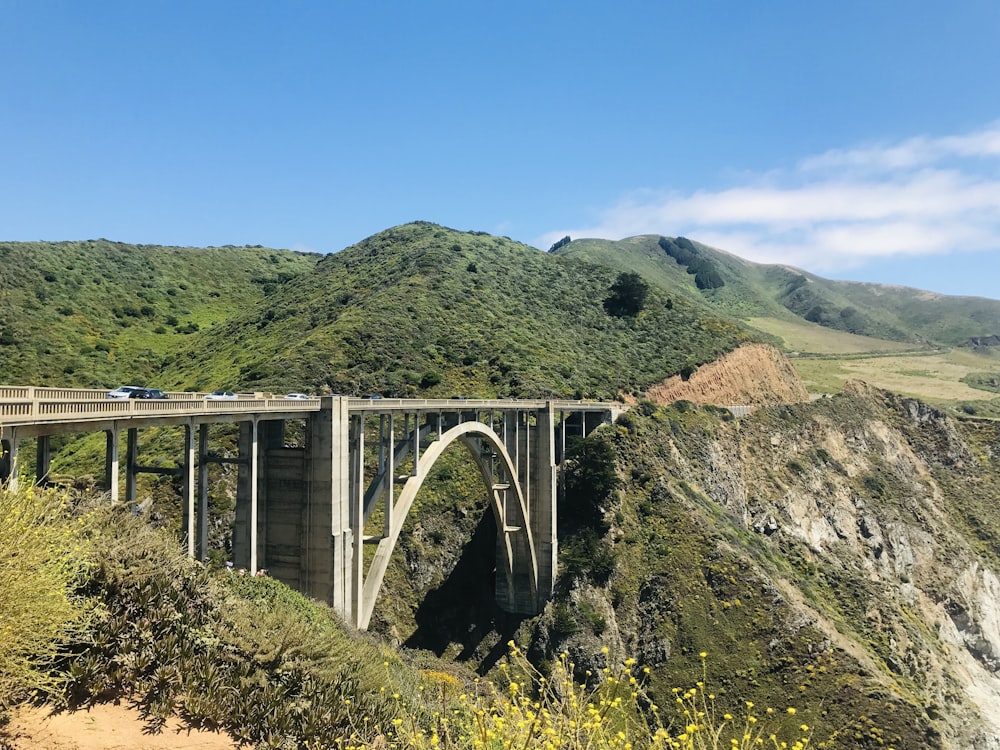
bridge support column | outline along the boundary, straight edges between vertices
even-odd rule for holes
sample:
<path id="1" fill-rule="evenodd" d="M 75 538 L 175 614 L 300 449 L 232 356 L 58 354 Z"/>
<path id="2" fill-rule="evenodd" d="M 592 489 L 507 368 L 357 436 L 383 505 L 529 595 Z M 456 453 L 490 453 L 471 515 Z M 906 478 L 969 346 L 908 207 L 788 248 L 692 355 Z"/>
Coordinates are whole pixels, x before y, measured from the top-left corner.
<path id="1" fill-rule="evenodd" d="M 19 441 L 17 437 L 15 428 L 7 428 L 6 432 L 7 436 L 3 441 L 2 450 L 0 450 L 0 480 L 5 481 L 9 491 L 16 492 L 18 488 L 18 464 L 17 459 L 19 447 Z"/>
<path id="2" fill-rule="evenodd" d="M 349 452 L 352 431 L 347 397 L 323 397 L 320 410 L 309 418 L 308 427 L 306 470 L 308 478 L 303 519 L 303 540 L 304 552 L 301 563 L 301 575 L 305 594 L 329 603 L 347 621 L 351 623 L 353 590 L 351 568 L 355 540 L 351 528 L 351 492 Z"/>
<path id="3" fill-rule="evenodd" d="M 522 440 L 521 413 L 515 410 L 509 410 L 504 412 L 503 419 L 503 432 L 502 437 L 507 451 L 512 461 L 517 472 L 518 476 L 511 478 L 520 481 L 521 470 L 520 466 L 521 462 L 521 442 Z"/>
<path id="4" fill-rule="evenodd" d="M 197 551 L 197 559 L 203 562 L 207 559 L 208 551 L 208 452 L 209 423 L 199 425 L 198 470 Z"/>
<path id="5" fill-rule="evenodd" d="M 555 416 L 552 402 L 548 402 L 544 408 L 538 411 L 536 419 L 536 438 L 531 455 L 533 469 L 529 481 L 530 493 L 529 516 L 538 567 L 538 599 L 535 612 L 540 612 L 553 593 L 557 569 L 557 514 L 556 509 L 557 487 L 555 424 Z"/>
<path id="6" fill-rule="evenodd" d="M 246 569 L 253 575 L 258 569 L 258 508 L 260 485 L 260 470 L 258 430 L 257 419 L 240 423 L 239 444 L 240 461 L 237 484 L 236 516 L 233 534 L 233 562 L 236 567 Z"/>
<path id="7" fill-rule="evenodd" d="M 117 427 L 106 430 L 105 477 L 104 489 L 109 493 L 111 504 L 117 504 L 119 500 L 119 433 Z"/>
<path id="8" fill-rule="evenodd" d="M 195 504 L 195 430 L 193 424 L 186 424 L 184 428 L 184 457 L 182 472 L 184 492 L 185 524 L 184 523 L 187 553 L 189 557 L 194 557 L 196 552 L 196 536 L 195 532 L 197 515 Z"/>
<path id="9" fill-rule="evenodd" d="M 125 499 L 126 503 L 133 504 L 137 501 L 137 489 L 136 482 L 138 451 L 138 430 L 130 427 L 127 431 L 126 466 Z"/>
<path id="10" fill-rule="evenodd" d="M 360 629 L 363 615 L 364 571 L 364 557 L 363 553 L 365 500 L 364 453 L 364 418 L 359 415 L 350 418 L 348 453 L 348 519 L 351 536 L 350 558 L 344 583 L 345 597 L 344 619 Z"/>
<path id="11" fill-rule="evenodd" d="M 51 440 L 49 435 L 41 435 L 36 438 L 36 460 L 35 483 L 41 485 L 47 482 L 50 470 L 51 454 Z"/>

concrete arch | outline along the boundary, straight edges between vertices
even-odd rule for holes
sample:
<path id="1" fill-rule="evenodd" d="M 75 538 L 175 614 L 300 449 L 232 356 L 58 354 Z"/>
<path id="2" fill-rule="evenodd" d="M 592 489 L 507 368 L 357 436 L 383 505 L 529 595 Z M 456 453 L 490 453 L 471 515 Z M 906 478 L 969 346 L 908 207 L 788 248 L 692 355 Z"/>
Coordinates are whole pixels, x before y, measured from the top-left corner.
<path id="1" fill-rule="evenodd" d="M 357 628 L 367 629 L 383 579 L 406 517 L 420 488 L 438 458 L 453 442 L 460 441 L 473 457 L 490 494 L 490 504 L 497 524 L 498 536 L 498 565 L 503 564 L 503 581 L 498 577 L 498 584 L 506 583 L 505 596 L 510 607 L 517 608 L 517 599 L 534 604 L 538 598 L 538 560 L 529 522 L 529 515 L 523 492 L 517 481 L 517 469 L 501 438 L 486 424 L 476 421 L 462 422 L 443 433 L 421 454 L 417 472 L 407 479 L 392 509 L 393 521 L 390 533 L 381 539 L 363 582 L 359 611 L 355 612 Z M 362 545 L 355 542 L 355 566 L 361 567 Z M 490 447 L 489 455 L 484 456 L 481 448 L 484 442 Z"/>

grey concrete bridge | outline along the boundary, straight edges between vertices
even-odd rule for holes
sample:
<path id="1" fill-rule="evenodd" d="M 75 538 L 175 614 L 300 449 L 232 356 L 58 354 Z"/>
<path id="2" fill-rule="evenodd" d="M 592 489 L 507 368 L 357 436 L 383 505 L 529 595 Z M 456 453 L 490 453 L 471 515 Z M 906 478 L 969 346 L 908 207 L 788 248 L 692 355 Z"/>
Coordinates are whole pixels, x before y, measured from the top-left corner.
<path id="1" fill-rule="evenodd" d="M 454 443 L 466 449 L 477 466 L 496 522 L 496 599 L 506 611 L 528 614 L 538 613 L 551 594 L 556 574 L 556 492 L 558 471 L 569 435 L 587 435 L 595 426 L 615 418 L 621 404 L 579 401 L 527 400 L 415 400 L 327 397 L 304 400 L 248 396 L 226 401 L 205 400 L 202 394 L 178 393 L 165 400 L 107 399 L 104 391 L 0 386 L 0 431 L 6 482 L 17 483 L 20 442 L 35 438 L 35 479 L 44 479 L 49 472 L 51 435 L 104 431 L 106 435 L 105 485 L 114 503 L 120 499 L 120 434 L 125 433 L 124 501 L 136 502 L 136 475 L 144 471 L 168 471 L 181 477 L 185 502 L 184 532 L 189 553 L 204 559 L 207 549 L 208 467 L 213 461 L 238 463 L 236 519 L 233 535 L 234 564 L 252 570 L 266 567 L 271 575 L 307 594 L 330 603 L 346 621 L 363 630 L 368 624 L 392 553 L 415 498 L 438 457 Z M 174 469 L 143 467 L 139 462 L 139 429 L 170 425 L 184 427 L 183 462 Z M 209 425 L 238 423 L 239 457 L 222 459 L 209 452 Z M 286 447 L 286 424 L 299 420 L 304 425 L 305 447 Z"/>

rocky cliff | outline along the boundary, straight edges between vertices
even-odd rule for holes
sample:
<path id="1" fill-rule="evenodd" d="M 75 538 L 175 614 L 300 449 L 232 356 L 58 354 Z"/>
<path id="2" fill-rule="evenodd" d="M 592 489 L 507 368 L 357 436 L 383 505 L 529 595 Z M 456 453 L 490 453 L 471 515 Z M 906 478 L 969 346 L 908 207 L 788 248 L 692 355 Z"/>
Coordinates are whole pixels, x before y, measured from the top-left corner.
<path id="1" fill-rule="evenodd" d="M 496 663 L 510 637 L 528 645 L 530 654 L 540 665 L 567 651 L 583 681 L 600 674 L 609 659 L 633 657 L 650 670 L 647 685 L 656 701 L 670 700 L 674 688 L 705 682 L 724 710 L 737 710 L 749 700 L 812 727 L 813 745 L 857 748 L 930 748 L 1000 750 L 1000 426 L 987 420 L 956 420 L 920 402 L 852 382 L 837 396 L 810 402 L 786 360 L 768 347 L 746 346 L 713 366 L 702 367 L 685 382 L 672 381 L 589 438 L 607 449 L 586 451 L 596 466 L 572 457 L 564 467 L 565 487 L 559 511 L 559 578 L 556 594 L 539 618 L 507 617 L 492 605 L 493 517 L 483 509 L 475 482 L 454 484 L 464 471 L 458 464 L 447 466 L 433 504 L 415 516 L 394 575 L 391 569 L 374 628 L 410 645 L 475 663 L 484 672 Z M 592 479 L 609 470 L 617 479 L 617 489 L 595 499 Z M 749 417 L 738 419 L 711 403 L 759 403 Z"/>
<path id="2" fill-rule="evenodd" d="M 722 699 L 739 697 L 782 709 L 792 705 L 813 729 L 814 744 L 834 737 L 838 747 L 1000 748 L 1000 434 L 996 423 L 959 423 L 921 403 L 853 383 L 839 396 L 805 404 L 765 407 L 742 420 L 683 402 L 639 415 L 634 411 L 593 437 L 613 446 L 621 485 L 603 505 L 605 531 L 595 556 L 611 554 L 612 571 L 565 567 L 560 593 L 533 634 L 538 659 L 566 649 L 583 671 L 600 672 L 602 646 L 652 667 L 651 686 L 661 700 L 669 698 L 671 688 L 706 678 Z M 707 676 L 699 676 L 701 651 L 709 653 Z M 563 560 L 579 541 L 563 539 Z"/>

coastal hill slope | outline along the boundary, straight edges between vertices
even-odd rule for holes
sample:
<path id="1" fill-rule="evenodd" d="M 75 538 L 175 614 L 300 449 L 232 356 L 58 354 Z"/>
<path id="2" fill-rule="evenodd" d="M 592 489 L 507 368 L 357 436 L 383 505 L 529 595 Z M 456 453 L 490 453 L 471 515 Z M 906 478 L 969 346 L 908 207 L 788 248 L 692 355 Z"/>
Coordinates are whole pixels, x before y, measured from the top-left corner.
<path id="1" fill-rule="evenodd" d="M 321 260 L 312 272 L 290 279 L 260 303 L 183 343 L 163 373 L 169 385 L 204 388 L 233 383 L 242 389 L 398 396 L 487 396 L 616 398 L 619 394 L 638 391 L 683 369 L 707 363 L 753 337 L 747 328 L 684 294 L 672 294 L 654 284 L 637 315 L 613 315 L 603 306 L 619 273 L 605 266 L 545 253 L 507 239 L 418 222 L 386 230 Z"/>
<path id="2" fill-rule="evenodd" d="M 574 240 L 553 249 L 556 254 L 638 272 L 667 289 L 698 296 L 718 312 L 744 320 L 773 317 L 782 320 L 802 320 L 854 334 L 924 346 L 968 346 L 974 340 L 989 344 L 1000 334 L 1000 300 L 951 296 L 896 285 L 830 280 L 790 266 L 754 263 L 719 249 L 681 237 L 672 238 L 653 235 L 641 235 L 618 241 L 587 239 Z"/>
<path id="3" fill-rule="evenodd" d="M 219 247 L 199 248 L 125 244 L 102 239 L 70 242 L 0 242 L 0 359 L 5 383 L 90 387 L 114 386 L 124 382 L 156 382 L 165 355 L 177 347 L 183 339 L 265 299 L 276 286 L 314 267 L 321 255 L 258 247 Z"/>

